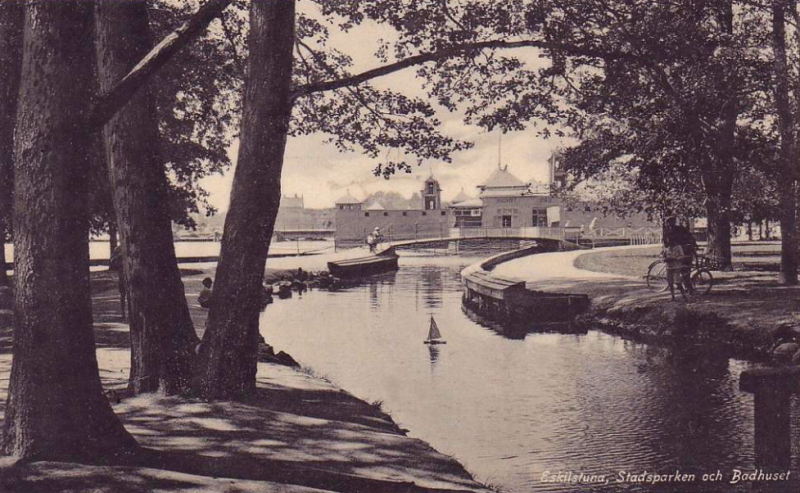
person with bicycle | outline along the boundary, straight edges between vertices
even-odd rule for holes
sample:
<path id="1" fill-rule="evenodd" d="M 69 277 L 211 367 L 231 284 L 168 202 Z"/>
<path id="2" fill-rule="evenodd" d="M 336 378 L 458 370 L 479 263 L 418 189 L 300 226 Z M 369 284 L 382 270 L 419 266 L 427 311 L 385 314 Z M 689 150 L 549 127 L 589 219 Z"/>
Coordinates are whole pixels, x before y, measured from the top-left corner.
<path id="1" fill-rule="evenodd" d="M 683 286 L 692 294 L 693 288 L 690 278 L 690 273 L 693 261 L 697 248 L 697 244 L 693 234 L 685 227 L 677 224 L 676 216 L 666 217 L 663 240 L 664 249 L 663 253 L 667 266 L 667 280 L 672 300 L 675 300 L 674 288 L 677 275 L 679 281 L 677 285 L 684 300 L 687 300 Z"/>

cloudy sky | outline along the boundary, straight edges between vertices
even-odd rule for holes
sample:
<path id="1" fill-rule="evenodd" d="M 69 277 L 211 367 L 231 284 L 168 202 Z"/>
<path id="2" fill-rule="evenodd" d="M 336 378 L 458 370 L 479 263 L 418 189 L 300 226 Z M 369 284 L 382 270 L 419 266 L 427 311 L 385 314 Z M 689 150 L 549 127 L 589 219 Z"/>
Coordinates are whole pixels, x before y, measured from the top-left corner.
<path id="1" fill-rule="evenodd" d="M 479 128 L 463 125 L 461 116 L 441 109 L 436 116 L 442 121 L 444 130 L 448 135 L 475 143 L 474 148 L 453 155 L 453 163 L 427 162 L 410 174 L 400 173 L 388 180 L 372 175 L 376 161 L 358 153 L 341 153 L 333 146 L 324 144 L 324 136 L 316 135 L 288 139 L 282 181 L 283 194 L 304 196 L 306 207 L 317 208 L 332 207 L 335 200 L 348 191 L 357 198 L 362 199 L 368 194 L 381 190 L 398 192 L 408 197 L 422 188 L 422 183 L 432 171 L 442 186 L 443 200 L 448 200 L 458 194 L 462 188 L 471 195 L 476 195 L 475 187 L 486 179 L 498 165 L 499 149 L 502 163 L 508 166 L 509 171 L 524 181 L 535 180 L 547 183 L 548 177 L 547 160 L 553 150 L 564 143 L 559 138 L 540 139 L 534 130 L 505 134 L 499 139 L 499 132 L 487 133 Z M 358 72 L 377 66 L 378 62 L 372 55 L 378 40 L 389 36 L 376 25 L 366 25 L 351 31 L 346 35 L 332 34 L 331 43 L 352 56 L 355 62 L 352 72 Z M 233 171 L 224 175 L 207 178 L 202 184 L 211 192 L 211 203 L 221 210 L 227 210 Z M 421 95 L 412 68 L 373 81 L 377 88 L 402 88 L 409 95 Z M 542 63 L 534 50 L 528 50 L 523 56 L 533 64 Z M 229 150 L 235 164 L 237 143 Z M 371 39 L 376 42 L 364 42 Z"/>

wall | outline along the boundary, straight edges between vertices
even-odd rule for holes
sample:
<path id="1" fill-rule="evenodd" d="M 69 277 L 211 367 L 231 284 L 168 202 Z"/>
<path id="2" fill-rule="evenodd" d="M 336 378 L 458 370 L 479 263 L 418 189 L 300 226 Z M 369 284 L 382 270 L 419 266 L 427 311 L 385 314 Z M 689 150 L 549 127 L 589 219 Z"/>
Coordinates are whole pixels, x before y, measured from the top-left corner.
<path id="1" fill-rule="evenodd" d="M 285 230 L 310 230 L 335 229 L 335 214 L 333 209 L 315 209 L 293 208 L 280 208 L 277 216 L 274 231 L 279 232 Z"/>
<path id="2" fill-rule="evenodd" d="M 551 197 L 547 196 L 519 196 L 515 197 L 486 197 L 482 198 L 484 204 L 483 213 L 483 228 L 499 228 L 503 227 L 500 217 L 504 215 L 512 215 L 512 222 L 510 227 L 515 228 L 537 226 L 547 226 L 547 224 L 533 225 L 533 209 L 545 209 L 549 206 L 558 205 L 557 201 Z"/>
<path id="3" fill-rule="evenodd" d="M 486 228 L 501 228 L 498 217 L 506 213 L 502 211 L 516 209 L 516 215 L 512 215 L 512 228 L 537 226 L 542 227 L 550 224 L 533 224 L 533 209 L 544 209 L 555 206 L 560 206 L 559 221 L 558 225 L 578 228 L 583 226 L 586 232 L 595 218 L 594 230 L 603 229 L 634 228 L 660 228 L 659 223 L 648 221 L 645 213 L 636 213 L 624 218 L 612 215 L 604 216 L 602 211 L 589 209 L 579 205 L 572 210 L 565 208 L 559 199 L 547 196 L 526 196 L 522 197 L 492 198 L 484 198 L 483 221 L 482 226 Z M 551 223 L 554 219 L 551 214 L 548 218 Z"/>
<path id="4" fill-rule="evenodd" d="M 368 234 L 373 231 L 375 227 L 379 227 L 383 235 L 388 238 L 399 239 L 427 238 L 447 236 L 454 219 L 446 210 L 431 210 L 427 211 L 417 210 L 374 210 L 370 211 L 336 210 L 335 218 L 336 230 L 335 236 L 337 245 L 363 245 Z"/>

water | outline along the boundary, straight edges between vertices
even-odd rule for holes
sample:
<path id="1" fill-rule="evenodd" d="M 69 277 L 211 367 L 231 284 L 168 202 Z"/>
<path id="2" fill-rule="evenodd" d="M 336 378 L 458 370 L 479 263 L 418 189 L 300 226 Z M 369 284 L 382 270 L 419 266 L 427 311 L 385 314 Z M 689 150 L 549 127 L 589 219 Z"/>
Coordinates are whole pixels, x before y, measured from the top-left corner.
<path id="1" fill-rule="evenodd" d="M 274 241 L 270 246 L 270 255 L 291 255 L 306 252 L 333 252 L 333 241 L 302 241 L 286 241 L 282 242 Z M 219 256 L 221 242 L 199 241 L 175 241 L 176 256 L 181 257 L 192 257 Z M 90 241 L 89 246 L 91 259 L 110 259 L 110 247 L 108 241 Z M 4 244 L 6 259 L 13 259 L 14 250 L 13 244 Z"/>
<path id="2" fill-rule="evenodd" d="M 500 486 L 505 491 L 750 491 L 751 483 L 729 485 L 733 469 L 753 471 L 753 397 L 738 391 L 738 376 L 748 363 L 684 351 L 678 352 L 632 342 L 593 330 L 584 335 L 536 333 L 507 338 L 462 309 L 459 270 L 476 259 L 402 257 L 399 272 L 374 277 L 366 284 L 340 292 L 315 291 L 269 305 L 262 318 L 262 332 L 267 341 L 347 390 L 368 401 L 382 401 L 384 407 L 402 427 L 462 462 L 480 480 Z M 616 482 L 619 472 L 670 474 L 676 471 L 696 474 L 696 482 L 649 485 Z M 544 471 L 607 476 L 609 484 L 577 484 L 543 482 Z M 423 344 L 432 314 L 448 343 L 434 348 Z M 702 474 L 721 470 L 722 483 L 700 481 Z M 797 432 L 793 437 L 793 450 L 800 450 Z M 772 484 L 762 491 L 783 491 Z"/>

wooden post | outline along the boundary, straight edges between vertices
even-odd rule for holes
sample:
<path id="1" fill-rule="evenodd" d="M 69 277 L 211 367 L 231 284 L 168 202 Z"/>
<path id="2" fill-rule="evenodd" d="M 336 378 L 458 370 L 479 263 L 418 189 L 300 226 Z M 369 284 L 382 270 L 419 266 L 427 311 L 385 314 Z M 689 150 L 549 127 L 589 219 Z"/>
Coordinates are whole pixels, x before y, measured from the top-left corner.
<path id="1" fill-rule="evenodd" d="M 800 367 L 771 367 L 746 370 L 740 375 L 740 390 L 754 394 L 755 434 L 755 455 L 756 467 L 778 470 L 787 470 L 791 463 L 791 445 L 790 400 L 791 394 L 800 392 Z"/>

